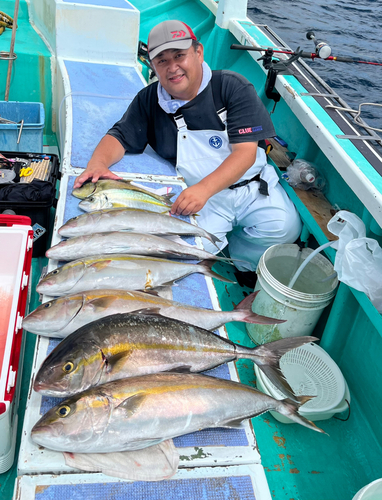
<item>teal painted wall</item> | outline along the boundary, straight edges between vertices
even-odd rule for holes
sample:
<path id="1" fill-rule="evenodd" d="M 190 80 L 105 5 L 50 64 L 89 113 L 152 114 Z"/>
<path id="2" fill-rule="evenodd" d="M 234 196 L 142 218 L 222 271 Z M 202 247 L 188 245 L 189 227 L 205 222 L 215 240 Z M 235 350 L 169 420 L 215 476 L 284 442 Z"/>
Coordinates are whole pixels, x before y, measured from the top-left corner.
<path id="1" fill-rule="evenodd" d="M 52 86 L 51 63 L 51 55 L 45 44 L 29 23 L 28 8 L 25 0 L 20 0 L 20 5 L 14 50 L 17 55 L 17 59 L 13 61 L 11 83 L 8 101 L 43 102 L 45 111 L 45 143 L 54 144 L 55 140 L 52 129 Z M 8 61 L 0 59 L 0 100 L 4 100 L 8 66 Z M 0 37 L 0 51 L 9 52 L 12 32 L 9 28 Z M 14 0 L 6 0 L 1 3 L 1 10 L 13 18 L 14 14 Z"/>

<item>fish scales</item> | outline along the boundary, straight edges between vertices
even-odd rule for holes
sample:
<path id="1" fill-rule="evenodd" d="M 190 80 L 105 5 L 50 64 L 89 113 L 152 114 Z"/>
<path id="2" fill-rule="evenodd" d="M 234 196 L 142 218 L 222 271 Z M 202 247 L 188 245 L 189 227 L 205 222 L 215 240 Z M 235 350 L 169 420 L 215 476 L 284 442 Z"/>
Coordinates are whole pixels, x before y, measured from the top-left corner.
<path id="1" fill-rule="evenodd" d="M 51 337 L 64 338 L 86 324 L 106 316 L 118 313 L 126 313 L 149 308 L 157 310 L 162 316 L 180 320 L 208 330 L 215 330 L 227 322 L 232 321 L 239 321 L 262 324 L 271 324 L 280 321 L 275 319 L 265 317 L 252 312 L 252 303 L 259 292 L 254 292 L 247 297 L 231 311 L 216 311 L 212 309 L 205 309 L 184 304 L 147 293 L 136 291 L 99 290 L 99 291 L 87 291 L 81 294 L 73 294 L 44 303 L 26 317 L 23 321 L 23 328 L 30 332 Z"/>
<path id="2" fill-rule="evenodd" d="M 156 235 L 121 231 L 116 231 L 112 232 L 99 232 L 70 238 L 59 243 L 46 251 L 46 255 L 48 258 L 60 261 L 68 261 L 100 254 L 122 254 L 145 255 L 157 257 L 169 257 L 186 259 L 203 260 L 209 259 L 214 260 L 227 260 L 226 258 L 218 257 L 211 253 L 193 246 L 185 245 L 171 241 L 167 239 Z"/>
<path id="3" fill-rule="evenodd" d="M 38 444 L 54 450 L 78 453 L 109 452 L 142 449 L 175 437 L 207 428 L 226 427 L 236 427 L 244 420 L 261 414 L 269 410 L 276 411 L 313 430 L 324 432 L 311 422 L 299 415 L 297 411 L 299 406 L 311 398 L 300 396 L 299 403 L 294 403 L 289 400 L 277 400 L 243 384 L 195 374 L 175 374 L 163 373 L 115 381 L 83 392 L 70 398 L 53 408 L 36 423 L 32 430 L 32 439 Z"/>
<path id="4" fill-rule="evenodd" d="M 86 182 L 81 187 L 73 189 L 72 195 L 78 198 L 83 199 L 87 198 L 92 195 L 105 190 L 115 189 L 135 191 L 143 193 L 165 204 L 171 205 L 170 198 L 175 195 L 172 193 L 165 195 L 159 195 L 141 186 L 137 186 L 130 181 L 121 179 L 100 179 L 96 182 Z"/>
<path id="5" fill-rule="evenodd" d="M 66 237 L 80 236 L 97 232 L 108 232 L 124 230 L 124 231 L 143 232 L 147 234 L 166 235 L 191 235 L 203 237 L 208 239 L 214 243 L 220 242 L 220 240 L 197 225 L 191 224 L 176 217 L 171 217 L 165 214 L 130 208 L 114 208 L 94 211 L 77 216 L 67 221 L 64 225 L 59 228 L 58 232 L 61 236 Z"/>
<path id="6" fill-rule="evenodd" d="M 108 189 L 93 194 L 79 203 L 79 207 L 86 212 L 90 212 L 94 210 L 122 207 L 126 207 L 149 210 L 155 212 L 169 212 L 171 209 L 171 204 L 169 205 L 155 198 L 148 194 L 136 191 L 116 189 Z"/>
<path id="7" fill-rule="evenodd" d="M 151 257 L 145 257 L 121 254 L 117 256 L 110 254 L 78 259 L 66 264 L 52 271 L 41 280 L 37 287 L 38 293 L 54 296 L 60 296 L 70 293 L 75 293 L 107 288 L 117 290 L 145 290 L 161 286 L 173 284 L 177 280 L 196 272 L 211 276 L 228 283 L 234 283 L 211 270 L 214 261 L 204 261 L 197 264 L 192 264 Z"/>
<path id="8" fill-rule="evenodd" d="M 266 366 L 276 372 L 276 385 L 293 397 L 293 393 L 288 384 L 279 375 L 279 357 L 289 350 L 311 341 L 313 337 L 302 337 L 281 340 L 252 349 L 240 346 L 211 332 L 180 321 L 143 311 L 139 314 L 116 314 L 93 322 L 81 328 L 63 340 L 46 358 L 35 377 L 34 389 L 46 395 L 59 397 L 85 390 L 89 387 L 122 378 L 167 371 L 201 372 L 236 359 L 246 358 L 254 361 L 262 370 Z"/>

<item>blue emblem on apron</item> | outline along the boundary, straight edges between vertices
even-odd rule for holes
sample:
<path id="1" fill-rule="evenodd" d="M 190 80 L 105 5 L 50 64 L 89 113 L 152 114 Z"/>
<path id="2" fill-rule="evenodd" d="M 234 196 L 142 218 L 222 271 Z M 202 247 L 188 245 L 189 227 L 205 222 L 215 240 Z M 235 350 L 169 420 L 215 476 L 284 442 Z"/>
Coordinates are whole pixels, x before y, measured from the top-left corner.
<path id="1" fill-rule="evenodd" d="M 218 149 L 222 146 L 223 142 L 221 138 L 218 136 L 212 136 L 209 140 L 209 142 L 210 146 L 216 149 Z"/>

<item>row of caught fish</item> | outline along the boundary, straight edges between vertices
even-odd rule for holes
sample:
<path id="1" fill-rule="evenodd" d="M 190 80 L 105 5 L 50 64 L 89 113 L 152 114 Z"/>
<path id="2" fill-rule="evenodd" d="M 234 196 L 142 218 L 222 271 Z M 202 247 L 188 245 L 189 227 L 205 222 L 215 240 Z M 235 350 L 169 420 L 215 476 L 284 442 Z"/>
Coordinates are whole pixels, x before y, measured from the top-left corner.
<path id="1" fill-rule="evenodd" d="M 166 318 L 151 312 L 150 314 L 119 314 L 106 317 L 86 325 L 70 335 L 59 344 L 46 359 L 35 378 L 34 389 L 45 394 L 55 396 L 73 395 L 43 416 L 31 431 L 34 442 L 54 450 L 78 453 L 110 452 L 142 449 L 155 445 L 167 439 L 210 427 L 238 427 L 242 421 L 270 410 L 276 411 L 311 429 L 322 432 L 314 424 L 298 414 L 298 407 L 309 400 L 309 396 L 294 396 L 289 386 L 280 374 L 279 359 L 284 353 L 314 339 L 310 337 L 302 337 L 286 339 L 252 349 L 241 347 L 210 332 L 174 319 Z M 252 359 L 290 398 L 279 401 L 252 388 L 238 383 L 192 373 L 206 370 L 226 362 L 243 358 Z M 188 373 L 167 373 L 171 371 Z"/>
<path id="2" fill-rule="evenodd" d="M 79 205 L 85 210 L 123 206 L 132 208 L 101 210 L 70 219 L 59 231 L 60 235 L 73 237 L 49 250 L 47 256 L 57 260 L 75 260 L 49 273 L 37 286 L 38 292 L 54 296 L 71 295 L 45 303 L 23 320 L 26 330 L 45 335 L 65 338 L 45 360 L 35 377 L 34 390 L 49 396 L 69 397 L 45 414 L 32 430 L 32 439 L 38 444 L 55 450 L 77 454 L 96 454 L 92 459 L 95 463 L 108 453 L 147 449 L 147 456 L 152 458 L 155 447 L 172 438 L 206 428 L 237 427 L 245 420 L 270 410 L 276 411 L 313 430 L 324 432 L 298 413 L 298 408 L 309 400 L 311 396 L 296 396 L 282 375 L 279 366 L 279 358 L 288 351 L 315 339 L 309 336 L 285 339 L 251 349 L 240 346 L 209 331 L 233 320 L 255 323 L 278 323 L 282 321 L 253 314 L 251 308 L 256 292 L 246 298 L 231 312 L 214 311 L 192 307 L 139 291 L 172 284 L 177 280 L 197 271 L 231 283 L 211 270 L 215 257 L 194 247 L 175 244 L 156 235 L 191 235 L 205 237 L 216 244 L 219 240 L 202 229 L 159 212 L 169 211 L 171 196 L 159 197 L 126 181 L 106 181 L 86 184 L 72 194 L 85 199 Z M 194 373 L 211 369 L 224 363 L 243 358 L 252 359 L 288 398 L 280 401 L 242 384 Z M 206 260 L 196 264 L 128 254 L 139 253 Z M 161 450 L 169 463 L 171 452 Z"/>

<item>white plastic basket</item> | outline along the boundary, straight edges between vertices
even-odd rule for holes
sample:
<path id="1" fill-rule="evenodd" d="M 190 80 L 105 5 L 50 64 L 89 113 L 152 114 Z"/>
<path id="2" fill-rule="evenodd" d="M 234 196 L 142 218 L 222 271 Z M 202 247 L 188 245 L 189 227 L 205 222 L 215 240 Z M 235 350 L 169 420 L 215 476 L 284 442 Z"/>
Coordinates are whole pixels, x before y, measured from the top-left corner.
<path id="1" fill-rule="evenodd" d="M 299 410 L 299 413 L 306 418 L 313 421 L 327 420 L 337 413 L 341 413 L 349 409 L 351 398 L 349 389 L 345 380 L 345 392 L 344 397 L 338 405 L 331 409 L 326 411 L 316 411 L 306 408 L 307 403 L 302 406 Z M 268 390 L 264 383 L 265 376 L 255 364 L 256 382 L 257 389 L 262 392 L 277 399 L 283 399 L 281 392 L 277 397 Z M 288 424 L 292 424 L 295 422 L 287 417 L 276 412 L 269 411 L 274 418 L 280 422 Z"/>
<path id="2" fill-rule="evenodd" d="M 285 377 L 296 395 L 309 395 L 315 397 L 303 406 L 305 412 L 307 410 L 314 412 L 325 412 L 331 410 L 337 406 L 343 401 L 345 393 L 345 380 L 339 368 L 326 351 L 314 343 L 310 343 L 288 352 L 280 359 L 280 367 Z M 261 374 L 261 379 L 263 384 L 271 395 L 277 399 L 281 399 L 285 397 L 281 391 L 276 388 L 264 374 Z"/>

